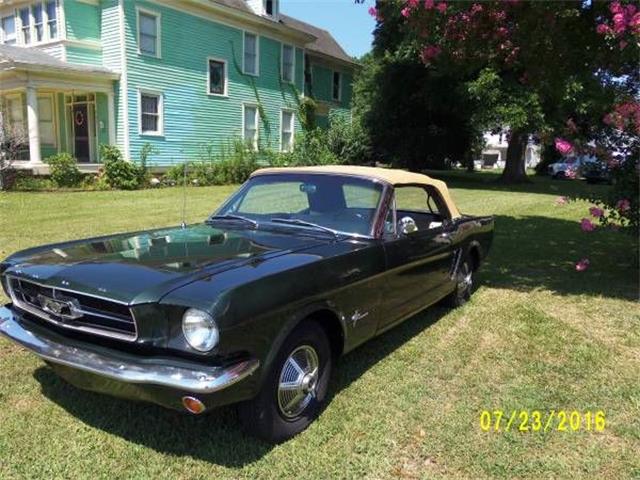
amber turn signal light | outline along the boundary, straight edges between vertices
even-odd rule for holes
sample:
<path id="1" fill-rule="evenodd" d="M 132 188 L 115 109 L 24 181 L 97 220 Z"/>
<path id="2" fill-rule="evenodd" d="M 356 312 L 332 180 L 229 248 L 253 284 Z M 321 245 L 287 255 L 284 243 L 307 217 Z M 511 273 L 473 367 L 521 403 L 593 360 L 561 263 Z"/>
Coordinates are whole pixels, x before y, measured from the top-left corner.
<path id="1" fill-rule="evenodd" d="M 182 397 L 182 403 L 185 409 L 189 412 L 197 415 L 203 413 L 206 409 L 205 405 L 201 401 L 196 398 L 188 396 Z"/>

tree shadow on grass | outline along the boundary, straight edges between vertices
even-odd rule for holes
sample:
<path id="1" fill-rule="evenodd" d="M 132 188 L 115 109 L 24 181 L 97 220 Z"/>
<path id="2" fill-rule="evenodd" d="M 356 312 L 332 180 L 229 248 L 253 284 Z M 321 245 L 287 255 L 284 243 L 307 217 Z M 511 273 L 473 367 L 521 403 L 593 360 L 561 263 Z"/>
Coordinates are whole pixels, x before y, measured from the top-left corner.
<path id="1" fill-rule="evenodd" d="M 273 446 L 248 436 L 241 431 L 236 411 L 233 406 L 219 408 L 204 416 L 196 417 L 169 410 L 153 405 L 123 400 L 77 389 L 60 378 L 49 368 L 43 366 L 34 372 L 34 378 L 40 383 L 43 394 L 73 416 L 93 427 L 164 454 L 189 457 L 232 468 L 238 468 L 257 461 L 270 452 Z M 329 395 L 329 400 L 356 380 L 376 364 L 416 335 L 428 328 L 448 312 L 445 308 L 434 306 L 355 350 L 344 357 L 337 364 Z"/>
<path id="2" fill-rule="evenodd" d="M 546 289 L 561 295 L 579 295 L 600 296 L 630 300 L 637 300 L 639 287 L 637 245 L 630 236 L 602 228 L 590 233 L 581 232 L 578 222 L 537 216 L 512 217 L 508 216 L 495 216 L 494 240 L 491 250 L 478 275 L 478 283 L 491 287 L 527 291 Z M 584 258 L 589 258 L 590 266 L 585 272 L 576 272 L 575 263 Z"/>

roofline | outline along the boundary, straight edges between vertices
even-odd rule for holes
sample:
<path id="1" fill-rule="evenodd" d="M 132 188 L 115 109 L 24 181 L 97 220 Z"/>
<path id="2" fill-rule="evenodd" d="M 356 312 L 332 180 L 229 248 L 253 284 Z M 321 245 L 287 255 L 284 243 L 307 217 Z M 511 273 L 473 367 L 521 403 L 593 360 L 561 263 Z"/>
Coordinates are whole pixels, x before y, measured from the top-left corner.
<path id="1" fill-rule="evenodd" d="M 348 61 L 344 59 L 330 55 L 324 53 L 308 47 L 305 47 L 307 52 L 312 56 L 315 56 L 328 61 L 332 62 L 336 62 L 343 65 L 351 68 L 355 68 L 359 69 L 362 68 L 362 64 L 353 60 Z"/>
<path id="2" fill-rule="evenodd" d="M 19 71 L 32 72 L 34 71 L 38 73 L 45 72 L 85 75 L 97 75 L 112 80 L 117 80 L 121 77 L 119 73 L 100 70 L 82 69 L 74 68 L 74 64 L 69 64 L 69 67 L 60 67 L 49 65 L 45 65 L 26 62 L 18 62 L 11 60 L 7 60 L 3 61 L 0 61 L 0 71 Z"/>
<path id="3" fill-rule="evenodd" d="M 283 24 L 276 21 L 265 18 L 251 12 L 247 12 L 225 5 L 207 0 L 191 0 L 187 2 L 209 11 L 215 11 L 230 19 L 261 26 L 267 29 L 275 32 L 298 40 L 303 43 L 309 43 L 317 39 L 315 36 Z"/>

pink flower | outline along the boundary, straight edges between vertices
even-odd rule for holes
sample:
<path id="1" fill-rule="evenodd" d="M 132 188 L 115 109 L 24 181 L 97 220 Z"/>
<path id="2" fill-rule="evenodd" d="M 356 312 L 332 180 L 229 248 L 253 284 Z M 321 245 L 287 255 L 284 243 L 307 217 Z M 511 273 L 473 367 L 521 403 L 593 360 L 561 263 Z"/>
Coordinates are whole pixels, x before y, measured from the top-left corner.
<path id="1" fill-rule="evenodd" d="M 627 199 L 620 199 L 616 204 L 616 208 L 619 212 L 623 213 L 629 211 L 630 209 L 630 201 Z"/>
<path id="2" fill-rule="evenodd" d="M 557 151 L 563 155 L 567 155 L 569 153 L 573 150 L 573 145 L 568 141 L 564 139 L 560 138 L 556 138 L 555 141 L 555 147 Z"/>
<path id="3" fill-rule="evenodd" d="M 377 9 L 374 7 L 370 7 L 368 10 L 369 15 L 373 17 L 377 17 L 378 11 L 377 13 Z"/>
<path id="4" fill-rule="evenodd" d="M 424 8 L 427 10 L 433 9 L 435 5 L 435 0 L 425 0 L 424 3 Z"/>
<path id="5" fill-rule="evenodd" d="M 611 32 L 611 28 L 606 24 L 599 24 L 596 29 L 597 33 L 601 35 L 605 35 Z"/>
<path id="6" fill-rule="evenodd" d="M 586 270 L 589 267 L 590 263 L 589 259 L 585 258 L 575 263 L 575 268 L 577 272 L 582 272 Z"/>
<path id="7" fill-rule="evenodd" d="M 409 7 L 406 7 L 401 10 L 401 15 L 406 18 L 408 18 L 410 15 L 411 11 Z"/>
<path id="8" fill-rule="evenodd" d="M 581 221 L 580 226 L 583 232 L 591 232 L 595 230 L 596 226 L 591 220 L 587 218 L 583 218 Z"/>
<path id="9" fill-rule="evenodd" d="M 483 6 L 479 4 L 475 3 L 477 4 L 473 4 L 471 10 L 471 14 L 474 14 L 479 13 L 483 11 Z"/>
<path id="10" fill-rule="evenodd" d="M 604 214 L 604 210 L 595 206 L 593 206 L 589 208 L 589 212 L 593 217 L 597 218 L 601 218 Z"/>
<path id="11" fill-rule="evenodd" d="M 445 2 L 440 2 L 436 7 L 436 8 L 439 12 L 444 14 L 446 12 L 447 8 L 447 3 Z"/>
<path id="12" fill-rule="evenodd" d="M 609 7 L 610 12 L 613 14 L 621 13 L 623 11 L 621 5 L 619 1 L 614 1 L 616 2 L 612 2 Z"/>
<path id="13" fill-rule="evenodd" d="M 412 9 L 416 8 L 418 6 L 419 2 L 419 0 L 407 0 L 407 6 Z"/>
<path id="14" fill-rule="evenodd" d="M 429 45 L 424 48 L 421 55 L 422 59 L 424 63 L 429 63 L 432 59 L 436 57 L 441 53 L 441 49 L 439 46 L 433 45 Z"/>
<path id="15" fill-rule="evenodd" d="M 566 196 L 560 196 L 558 197 L 557 197 L 556 201 L 555 201 L 557 205 L 564 205 L 568 203 L 568 200 Z"/>

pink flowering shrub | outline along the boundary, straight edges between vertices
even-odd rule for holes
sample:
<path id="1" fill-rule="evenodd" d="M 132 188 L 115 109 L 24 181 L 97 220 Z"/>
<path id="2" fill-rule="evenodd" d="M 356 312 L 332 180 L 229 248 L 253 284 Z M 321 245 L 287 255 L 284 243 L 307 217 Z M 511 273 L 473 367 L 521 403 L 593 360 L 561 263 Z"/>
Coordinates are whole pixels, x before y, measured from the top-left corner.
<path id="1" fill-rule="evenodd" d="M 588 218 L 583 218 L 581 221 L 580 226 L 583 232 L 591 232 L 595 230 L 596 229 L 596 225 Z"/>
<path id="2" fill-rule="evenodd" d="M 585 258 L 575 263 L 575 268 L 577 272 L 582 272 L 586 270 L 590 266 L 590 262 L 589 259 Z"/>

